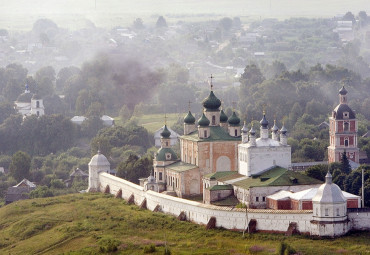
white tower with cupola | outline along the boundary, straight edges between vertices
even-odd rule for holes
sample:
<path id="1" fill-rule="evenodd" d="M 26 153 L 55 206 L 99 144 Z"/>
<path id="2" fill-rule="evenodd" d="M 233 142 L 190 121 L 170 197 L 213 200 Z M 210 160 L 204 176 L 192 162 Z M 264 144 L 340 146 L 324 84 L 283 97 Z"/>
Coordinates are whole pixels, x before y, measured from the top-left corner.
<path id="1" fill-rule="evenodd" d="M 97 154 L 92 157 L 88 165 L 89 169 L 89 174 L 88 191 L 91 192 L 95 192 L 100 191 L 100 187 L 99 174 L 102 172 L 110 172 L 110 164 L 106 157 L 98 150 Z"/>
<path id="2" fill-rule="evenodd" d="M 342 191 L 337 185 L 332 182 L 332 176 L 329 171 L 324 179 L 326 179 L 325 183 L 320 186 L 317 191 L 316 195 L 312 198 L 313 210 L 313 219 L 311 222 L 311 235 L 326 236 L 333 237 L 342 235 L 348 232 L 349 228 L 349 224 L 347 218 L 347 204 L 346 199 L 343 195 Z"/>
<path id="3" fill-rule="evenodd" d="M 329 119 L 329 134 L 330 138 L 328 150 L 328 159 L 329 163 L 336 162 L 340 162 L 342 157 L 343 152 L 347 154 L 348 159 L 354 162 L 359 163 L 359 149 L 357 146 L 357 136 L 358 124 L 355 112 L 348 106 L 347 101 L 347 91 L 344 86 L 339 90 L 339 98 L 340 104 L 333 110 L 332 115 Z"/>

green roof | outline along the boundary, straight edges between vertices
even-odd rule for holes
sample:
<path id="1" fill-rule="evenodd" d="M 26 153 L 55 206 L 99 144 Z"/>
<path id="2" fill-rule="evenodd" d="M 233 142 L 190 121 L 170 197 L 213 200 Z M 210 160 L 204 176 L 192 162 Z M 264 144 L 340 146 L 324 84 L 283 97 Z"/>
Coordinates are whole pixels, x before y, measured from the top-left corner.
<path id="1" fill-rule="evenodd" d="M 206 127 L 204 126 L 209 126 L 210 122 L 207 117 L 206 117 L 204 113 L 203 113 L 201 117 L 198 121 L 198 125 L 201 126 Z"/>
<path id="2" fill-rule="evenodd" d="M 189 140 L 202 142 L 217 141 L 241 141 L 241 137 L 233 137 L 229 135 L 225 129 L 219 126 L 210 126 L 210 136 L 207 138 L 202 138 L 204 139 L 199 138 L 198 133 L 198 131 L 195 131 L 187 135 L 184 135 L 180 137 L 183 139 Z"/>
<path id="3" fill-rule="evenodd" d="M 240 174 L 236 171 L 225 171 L 223 172 L 217 172 L 208 174 L 203 177 L 208 178 L 210 179 L 213 180 L 225 181 L 238 178 L 245 176 Z"/>
<path id="4" fill-rule="evenodd" d="M 213 91 L 211 91 L 208 97 L 204 99 L 202 103 L 204 108 L 206 108 L 208 110 L 217 110 L 221 105 L 221 101 L 214 95 Z"/>
<path id="5" fill-rule="evenodd" d="M 233 190 L 233 186 L 231 185 L 215 185 L 212 187 L 208 189 L 212 191 L 219 190 Z"/>
<path id="6" fill-rule="evenodd" d="M 172 133 L 168 130 L 167 125 L 164 125 L 164 129 L 163 130 L 160 134 L 163 138 L 169 138 L 171 134 Z"/>
<path id="7" fill-rule="evenodd" d="M 194 124 L 196 120 L 195 118 L 190 111 L 189 111 L 187 115 L 186 115 L 184 119 L 184 123 L 189 124 Z"/>
<path id="8" fill-rule="evenodd" d="M 225 111 L 221 110 L 220 115 L 220 122 L 224 123 L 228 121 L 228 117 L 227 116 L 224 112 Z"/>
<path id="9" fill-rule="evenodd" d="M 170 165 L 166 167 L 169 170 L 177 171 L 178 172 L 182 172 L 197 168 L 198 168 L 198 166 L 191 164 L 186 163 L 179 161 L 181 162 L 177 162 Z"/>
<path id="10" fill-rule="evenodd" d="M 237 116 L 235 112 L 235 110 L 232 115 L 228 120 L 228 122 L 230 125 L 237 126 L 240 124 L 240 120 Z"/>
<path id="11" fill-rule="evenodd" d="M 172 148 L 160 148 L 157 153 L 156 158 L 157 161 L 173 161 L 177 160 L 177 156 L 175 152 L 174 152 Z M 171 158 L 166 158 L 166 153 L 170 153 L 171 154 Z"/>
<path id="12" fill-rule="evenodd" d="M 251 177 L 234 183 L 234 185 L 247 189 L 251 187 L 276 186 L 284 186 L 301 185 L 322 184 L 323 182 L 305 175 L 298 172 L 294 172 L 290 170 L 280 167 L 275 167 L 265 172 L 260 175 L 253 176 Z"/>

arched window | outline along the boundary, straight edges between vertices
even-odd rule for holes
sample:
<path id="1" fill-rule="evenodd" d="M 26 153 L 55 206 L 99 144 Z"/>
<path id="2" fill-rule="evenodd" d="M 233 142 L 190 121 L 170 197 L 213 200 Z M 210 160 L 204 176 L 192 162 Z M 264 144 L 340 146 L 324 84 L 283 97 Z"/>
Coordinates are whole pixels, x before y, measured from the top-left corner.
<path id="1" fill-rule="evenodd" d="M 345 131 L 349 131 L 349 123 L 348 122 L 344 122 L 343 127 L 344 132 Z"/>

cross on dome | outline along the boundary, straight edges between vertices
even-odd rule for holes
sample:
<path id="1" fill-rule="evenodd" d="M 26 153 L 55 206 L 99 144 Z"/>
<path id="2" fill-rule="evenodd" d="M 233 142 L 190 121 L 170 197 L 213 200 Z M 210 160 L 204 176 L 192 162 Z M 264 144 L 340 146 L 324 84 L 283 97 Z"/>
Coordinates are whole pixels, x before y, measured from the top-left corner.
<path id="1" fill-rule="evenodd" d="M 213 78 L 216 78 L 211 74 L 210 78 L 209 76 L 210 80 L 211 92 L 213 89 Z"/>

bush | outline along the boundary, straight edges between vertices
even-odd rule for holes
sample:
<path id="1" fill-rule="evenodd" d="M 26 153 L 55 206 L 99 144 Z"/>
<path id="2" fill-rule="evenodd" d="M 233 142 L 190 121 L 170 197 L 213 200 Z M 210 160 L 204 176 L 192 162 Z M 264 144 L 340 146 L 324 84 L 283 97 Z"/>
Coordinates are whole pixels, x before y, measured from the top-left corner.
<path id="1" fill-rule="evenodd" d="M 114 252 L 118 250 L 118 246 L 122 243 L 119 240 L 113 239 L 106 237 L 98 241 L 99 247 L 100 252 L 107 253 Z"/>
<path id="2" fill-rule="evenodd" d="M 65 188 L 65 185 L 61 180 L 57 179 L 52 179 L 54 180 L 51 180 L 50 184 L 51 188 L 60 189 Z"/>
<path id="3" fill-rule="evenodd" d="M 144 247 L 144 253 L 152 253 L 156 251 L 156 248 L 154 244 L 150 244 L 152 245 L 148 245 Z"/>
<path id="4" fill-rule="evenodd" d="M 277 254 L 280 255 L 284 255 L 295 254 L 296 252 L 291 246 L 283 242 L 282 241 L 279 245 L 278 249 L 277 250 Z"/>
<path id="5" fill-rule="evenodd" d="M 39 198 L 50 197 L 54 196 L 53 192 L 46 186 L 38 186 L 36 189 L 30 192 L 30 198 Z"/>
<path id="6" fill-rule="evenodd" d="M 234 207 L 239 208 L 246 208 L 246 205 L 243 203 L 239 203 Z"/>

